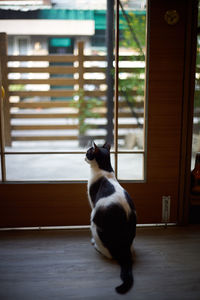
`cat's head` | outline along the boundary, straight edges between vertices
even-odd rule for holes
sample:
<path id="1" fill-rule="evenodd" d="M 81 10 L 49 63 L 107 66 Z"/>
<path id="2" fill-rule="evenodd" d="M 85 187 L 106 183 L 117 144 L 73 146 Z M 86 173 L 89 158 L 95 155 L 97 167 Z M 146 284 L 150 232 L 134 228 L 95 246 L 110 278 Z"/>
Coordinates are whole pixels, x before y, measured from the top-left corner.
<path id="1" fill-rule="evenodd" d="M 86 160 L 88 163 L 92 165 L 94 161 L 95 162 L 96 162 L 99 168 L 106 171 L 110 172 L 114 172 L 113 171 L 110 161 L 110 148 L 111 148 L 110 144 L 106 143 L 101 147 L 99 147 L 94 143 L 93 142 L 93 146 L 88 149 L 86 153 Z"/>

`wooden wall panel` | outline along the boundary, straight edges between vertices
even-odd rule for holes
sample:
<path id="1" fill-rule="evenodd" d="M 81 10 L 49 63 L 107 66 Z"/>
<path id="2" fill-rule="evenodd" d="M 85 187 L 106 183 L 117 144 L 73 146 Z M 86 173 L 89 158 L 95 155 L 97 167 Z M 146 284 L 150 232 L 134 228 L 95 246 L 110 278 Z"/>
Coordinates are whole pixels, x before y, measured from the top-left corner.
<path id="1" fill-rule="evenodd" d="M 66 184 L 60 183 L 54 184 L 50 183 L 32 184 L 6 184 L 0 185 L 0 192 L 1 196 L 0 207 L 0 227 L 42 226 L 54 226 L 77 225 L 89 224 L 89 212 L 90 210 L 86 195 L 86 184 L 80 184 L 76 183 Z"/>
<path id="2" fill-rule="evenodd" d="M 138 214 L 138 223 L 160 223 L 162 220 L 162 195 L 171 196 L 171 213 L 170 222 L 177 222 L 178 217 L 181 147 L 184 146 L 181 140 L 182 134 L 182 111 L 184 103 L 184 76 L 186 59 L 185 50 L 188 41 L 187 22 L 188 14 L 192 11 L 187 9 L 194 1 L 184 0 L 149 0 L 149 18 L 150 30 L 148 40 L 148 86 L 147 95 L 148 107 L 147 116 L 148 120 L 147 125 L 147 177 L 145 183 L 123 183 L 124 187 L 129 191 L 135 202 Z M 87 201 L 86 188 L 86 183 L 54 184 L 39 184 L 0 184 L 0 226 L 23 226 L 72 225 L 89 224 L 89 215 L 90 209 Z M 170 9 L 176 9 L 180 16 L 180 20 L 176 25 L 172 26 L 167 24 L 164 19 L 165 12 Z M 190 31 L 189 35 L 194 34 Z"/>

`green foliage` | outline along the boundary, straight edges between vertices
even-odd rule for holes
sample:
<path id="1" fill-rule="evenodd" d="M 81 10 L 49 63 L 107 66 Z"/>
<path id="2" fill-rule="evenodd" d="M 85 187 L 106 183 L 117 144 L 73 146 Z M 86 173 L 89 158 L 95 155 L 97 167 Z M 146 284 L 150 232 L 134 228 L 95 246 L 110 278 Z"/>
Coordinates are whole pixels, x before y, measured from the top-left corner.
<path id="1" fill-rule="evenodd" d="M 130 13 L 127 13 L 128 23 L 126 18 L 125 20 L 125 17 L 121 17 L 120 22 L 120 23 L 124 29 L 120 31 L 120 46 L 125 47 L 131 48 L 139 52 L 140 50 L 136 41 L 133 37 L 133 35 L 132 31 L 134 32 L 135 36 L 136 36 L 141 48 L 144 49 L 145 45 L 146 33 L 146 18 L 145 14 L 137 14 L 133 12 L 128 12 Z"/>
<path id="2" fill-rule="evenodd" d="M 9 91 L 25 91 L 25 85 L 19 84 L 13 84 L 9 86 Z"/>
<path id="3" fill-rule="evenodd" d="M 123 29 L 120 33 L 120 46 L 134 51 L 135 54 L 140 56 L 140 61 L 144 61 L 145 57 L 144 56 L 145 43 L 146 37 L 146 17 L 145 13 L 137 14 L 139 13 L 129 12 L 130 13 L 126 13 L 120 21 Z M 119 79 L 119 90 L 125 99 L 133 108 L 136 101 L 136 95 L 144 95 L 144 80 L 140 73 L 135 72 L 133 67 L 133 73 L 128 75 L 130 76 L 125 79 Z M 133 62 L 135 58 L 133 54 L 132 60 Z M 133 91 L 135 91 L 135 96 L 133 95 Z M 139 60 L 138 56 L 137 61 Z"/>
<path id="4" fill-rule="evenodd" d="M 135 100 L 136 102 L 135 98 L 132 93 L 134 89 L 136 95 L 135 96 L 144 94 L 144 80 L 139 78 L 139 76 L 138 74 L 130 77 L 126 79 L 119 79 L 119 90 L 124 97 L 125 97 L 128 102 L 134 104 Z"/>
<path id="5" fill-rule="evenodd" d="M 78 113 L 79 129 L 79 135 L 85 135 L 86 131 L 91 128 L 90 124 L 86 123 L 86 119 L 89 118 L 98 118 L 100 117 L 99 113 L 95 112 L 94 109 L 100 107 L 102 107 L 102 101 L 96 98 L 93 98 L 85 99 L 84 90 L 81 89 L 78 93 L 75 94 L 76 97 L 77 95 L 79 99 L 73 101 L 71 106 L 78 109 Z"/>

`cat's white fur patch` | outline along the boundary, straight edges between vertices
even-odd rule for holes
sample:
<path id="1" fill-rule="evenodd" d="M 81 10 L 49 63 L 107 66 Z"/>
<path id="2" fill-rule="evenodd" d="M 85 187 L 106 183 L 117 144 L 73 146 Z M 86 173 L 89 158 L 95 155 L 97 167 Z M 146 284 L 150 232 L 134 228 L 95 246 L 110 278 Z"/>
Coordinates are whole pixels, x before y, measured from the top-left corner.
<path id="1" fill-rule="evenodd" d="M 128 218 L 129 214 L 131 211 L 130 207 L 126 199 L 124 194 L 124 190 L 119 183 L 115 180 L 108 178 L 106 179 L 114 186 L 115 190 L 115 192 L 111 195 L 107 197 L 102 197 L 104 198 L 99 199 L 95 207 L 95 209 L 98 209 L 100 207 L 105 207 L 115 203 L 120 204 L 123 208 Z"/>
<path id="2" fill-rule="evenodd" d="M 95 242 L 94 245 L 95 249 L 104 255 L 106 257 L 110 259 L 113 257 L 111 255 L 107 248 L 104 247 L 99 237 L 97 232 L 97 228 L 95 224 L 93 223 L 95 222 L 91 222 L 91 232 Z"/>

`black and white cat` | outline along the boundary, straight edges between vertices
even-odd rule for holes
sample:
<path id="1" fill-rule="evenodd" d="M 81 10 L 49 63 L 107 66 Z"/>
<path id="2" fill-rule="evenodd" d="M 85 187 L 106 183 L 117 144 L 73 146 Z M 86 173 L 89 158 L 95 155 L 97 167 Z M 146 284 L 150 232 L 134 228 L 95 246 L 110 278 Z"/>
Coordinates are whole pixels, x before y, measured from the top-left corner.
<path id="1" fill-rule="evenodd" d="M 103 147 L 98 147 L 95 145 L 88 150 L 86 154 L 86 161 L 90 164 L 91 170 L 91 175 L 88 181 L 88 197 L 92 209 L 91 216 L 91 230 L 93 238 L 93 242 L 96 249 L 106 257 L 115 259 L 119 264 L 121 268 L 121 273 L 120 275 L 123 282 L 120 286 L 116 287 L 116 291 L 119 293 L 125 293 L 130 289 L 133 284 L 132 265 L 132 259 L 131 246 L 136 233 L 136 213 L 134 204 L 128 193 L 124 190 L 117 180 L 110 162 L 110 145 L 106 143 Z"/>

